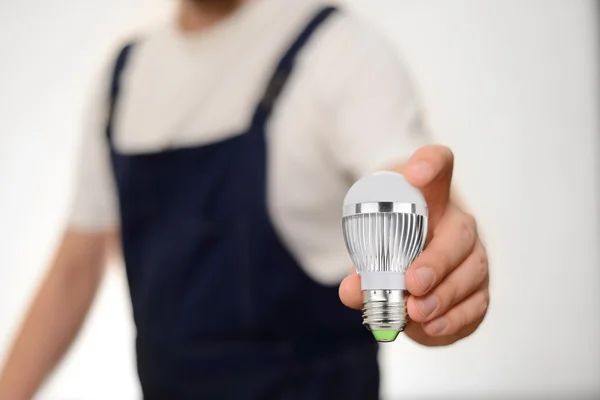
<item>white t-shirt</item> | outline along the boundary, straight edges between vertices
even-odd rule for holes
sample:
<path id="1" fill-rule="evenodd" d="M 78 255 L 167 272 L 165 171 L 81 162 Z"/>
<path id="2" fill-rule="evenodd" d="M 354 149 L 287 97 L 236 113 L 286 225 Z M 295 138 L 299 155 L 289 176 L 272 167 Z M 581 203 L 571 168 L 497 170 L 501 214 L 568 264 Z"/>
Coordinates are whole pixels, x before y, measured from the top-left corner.
<path id="1" fill-rule="evenodd" d="M 267 126 L 268 166 L 268 210 L 281 238 L 309 276 L 324 284 L 337 283 L 347 272 L 351 264 L 341 234 L 341 208 L 344 196 L 355 179 L 378 169 L 404 161 L 426 140 L 419 113 L 407 74 L 389 43 L 356 18 L 339 12 L 325 22 L 315 33 L 299 56 L 295 69 L 274 110 Z M 223 22 L 198 34 L 185 34 L 168 24 L 146 34 L 133 50 L 124 74 L 115 117 L 114 139 L 116 148 L 123 153 L 156 152 L 169 147 L 196 146 L 222 140 L 245 131 L 276 63 L 322 4 L 317 0 L 251 0 Z M 104 129 L 107 121 L 107 99 L 114 59 L 110 58 L 104 70 L 88 109 L 74 201 L 69 222 L 70 229 L 89 230 L 106 230 L 118 227 L 117 191 L 113 179 Z"/>

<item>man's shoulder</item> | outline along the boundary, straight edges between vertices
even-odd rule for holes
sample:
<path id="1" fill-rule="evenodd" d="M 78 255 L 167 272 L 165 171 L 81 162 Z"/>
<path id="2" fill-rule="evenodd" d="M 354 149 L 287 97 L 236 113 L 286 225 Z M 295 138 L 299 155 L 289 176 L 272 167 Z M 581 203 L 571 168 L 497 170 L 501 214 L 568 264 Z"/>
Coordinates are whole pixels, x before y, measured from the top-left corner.
<path id="1" fill-rule="evenodd" d="M 342 10 L 332 20 L 327 22 L 316 36 L 314 42 L 310 44 L 302 58 L 302 62 L 305 75 L 315 82 L 320 92 L 333 94 L 342 91 L 348 93 L 348 86 L 354 86 L 361 82 L 367 82 L 372 80 L 374 74 L 378 74 L 382 71 L 395 74 L 401 74 L 403 70 L 403 62 L 398 49 L 390 37 L 367 21 L 349 11 Z"/>
<path id="2" fill-rule="evenodd" d="M 323 27 L 307 50 L 306 58 L 312 63 L 317 59 L 316 65 L 322 69 L 333 69 L 346 68 L 357 63 L 362 63 L 368 59 L 372 62 L 387 62 L 397 56 L 397 49 L 390 37 L 375 26 L 350 10 L 342 9 L 329 21 Z"/>
<path id="3" fill-rule="evenodd" d="M 156 24 L 151 26 L 141 27 L 136 29 L 132 29 L 115 36 L 110 42 L 108 49 L 105 53 L 105 59 L 108 59 L 109 63 L 114 63 L 118 57 L 126 47 L 134 49 L 137 51 L 142 48 L 146 48 L 153 45 L 154 43 L 159 42 L 169 35 L 169 26 L 166 24 Z"/>

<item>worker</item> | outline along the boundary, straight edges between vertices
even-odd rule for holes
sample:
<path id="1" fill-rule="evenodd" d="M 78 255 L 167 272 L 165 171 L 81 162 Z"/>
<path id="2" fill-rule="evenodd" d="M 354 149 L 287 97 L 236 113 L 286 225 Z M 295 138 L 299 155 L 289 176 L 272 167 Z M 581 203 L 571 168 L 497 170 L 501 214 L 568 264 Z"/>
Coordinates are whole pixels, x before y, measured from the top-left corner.
<path id="1" fill-rule="evenodd" d="M 378 344 L 361 323 L 360 277 L 349 270 L 351 263 L 341 235 L 341 207 L 345 193 L 356 179 L 378 170 L 398 171 L 424 193 L 430 210 L 430 242 L 406 274 L 410 320 L 405 334 L 426 346 L 448 345 L 472 334 L 484 318 L 489 298 L 487 260 L 474 220 L 450 197 L 453 163 L 450 149 L 429 143 L 408 72 L 387 41 L 352 14 L 315 0 L 178 0 L 173 21 L 120 44 L 107 62 L 90 97 L 72 210 L 57 254 L 16 339 L 0 380 L 1 400 L 30 400 L 72 343 L 87 314 L 102 277 L 106 248 L 114 236 L 119 237 L 130 290 L 136 333 L 137 370 L 145 400 L 230 399 L 378 399 L 379 392 Z"/>

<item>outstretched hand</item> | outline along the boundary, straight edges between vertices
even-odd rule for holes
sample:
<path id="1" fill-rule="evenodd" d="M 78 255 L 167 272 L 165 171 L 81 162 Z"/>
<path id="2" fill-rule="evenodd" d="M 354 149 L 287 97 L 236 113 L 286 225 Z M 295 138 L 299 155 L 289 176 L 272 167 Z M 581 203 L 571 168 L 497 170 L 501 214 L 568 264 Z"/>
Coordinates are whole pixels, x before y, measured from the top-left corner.
<path id="1" fill-rule="evenodd" d="M 425 345 L 448 345 L 473 333 L 484 319 L 489 302 L 489 286 L 488 263 L 486 251 L 478 235 L 475 219 L 453 202 L 450 195 L 454 161 L 453 153 L 445 146 L 432 145 L 418 149 L 403 168 L 398 168 L 408 182 L 422 191 L 427 202 L 429 214 L 428 242 L 424 250 L 406 272 L 406 286 L 409 293 L 407 308 L 410 320 L 405 333 L 414 340 Z M 341 284 L 339 291 L 341 301 L 347 306 L 356 309 L 362 308 L 362 295 L 359 275 L 353 271 Z"/>

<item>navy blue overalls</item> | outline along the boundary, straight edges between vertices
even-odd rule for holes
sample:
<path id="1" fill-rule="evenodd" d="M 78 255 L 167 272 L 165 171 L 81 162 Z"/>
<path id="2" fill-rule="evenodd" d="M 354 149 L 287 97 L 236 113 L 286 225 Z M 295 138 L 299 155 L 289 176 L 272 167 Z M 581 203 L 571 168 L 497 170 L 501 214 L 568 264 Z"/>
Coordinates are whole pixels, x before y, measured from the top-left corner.
<path id="1" fill-rule="evenodd" d="M 281 59 L 254 113 L 250 127 L 242 134 L 213 144 L 138 154 L 120 154 L 113 145 L 112 118 L 119 93 L 120 79 L 132 45 L 125 46 L 116 62 L 110 98 L 110 115 L 107 132 L 119 198 L 123 250 L 137 331 L 136 344 L 138 371 L 144 398 L 148 400 L 211 399 L 374 399 L 378 397 L 379 373 L 377 362 L 377 345 L 368 331 L 362 327 L 360 313 L 342 306 L 336 288 L 319 285 L 305 274 L 277 236 L 267 210 L 265 125 L 293 69 L 296 57 L 312 34 L 336 10 L 329 7 L 318 12 Z"/>

